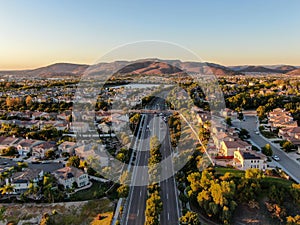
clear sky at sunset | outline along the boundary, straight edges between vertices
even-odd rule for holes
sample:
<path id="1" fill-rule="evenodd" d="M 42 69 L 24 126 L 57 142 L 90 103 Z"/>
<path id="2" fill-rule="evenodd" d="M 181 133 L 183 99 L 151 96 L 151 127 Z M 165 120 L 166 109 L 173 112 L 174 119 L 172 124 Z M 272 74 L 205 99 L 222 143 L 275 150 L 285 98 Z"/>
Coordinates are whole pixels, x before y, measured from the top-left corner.
<path id="1" fill-rule="evenodd" d="M 153 39 L 173 42 L 184 46 L 198 54 L 203 60 L 228 65 L 255 64 L 285 64 L 300 65 L 300 0 L 258 0 L 246 1 L 242 0 L 172 1 L 135 1 L 65 0 L 19 0 L 9 1 L 1 0 L 0 5 L 0 69 L 13 69 L 32 68 L 46 65 L 56 62 L 93 63 L 105 53 L 118 46 L 130 42 Z M 181 60 L 190 60 L 182 55 Z"/>

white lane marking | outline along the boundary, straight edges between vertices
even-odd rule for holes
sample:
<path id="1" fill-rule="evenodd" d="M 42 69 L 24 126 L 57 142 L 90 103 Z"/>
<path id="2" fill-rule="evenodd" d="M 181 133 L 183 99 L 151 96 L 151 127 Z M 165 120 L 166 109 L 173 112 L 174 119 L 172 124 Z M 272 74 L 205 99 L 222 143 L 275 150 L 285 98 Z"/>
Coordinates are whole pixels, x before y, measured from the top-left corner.
<path id="1" fill-rule="evenodd" d="M 167 195 L 167 199 L 169 199 L 168 196 L 168 192 Z"/>
<path id="2" fill-rule="evenodd" d="M 168 220 L 170 220 L 170 215 L 168 211 Z"/>
<path id="3" fill-rule="evenodd" d="M 138 208 L 137 217 L 139 216 L 139 210 Z"/>
<path id="4" fill-rule="evenodd" d="M 142 191 L 140 191 L 140 198 L 142 194 Z"/>

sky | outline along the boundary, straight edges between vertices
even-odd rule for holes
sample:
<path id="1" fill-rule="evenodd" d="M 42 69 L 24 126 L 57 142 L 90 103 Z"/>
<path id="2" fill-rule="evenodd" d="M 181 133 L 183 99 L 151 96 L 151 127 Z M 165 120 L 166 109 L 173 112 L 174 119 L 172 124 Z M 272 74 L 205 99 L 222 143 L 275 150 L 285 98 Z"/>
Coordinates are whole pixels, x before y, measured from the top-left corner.
<path id="1" fill-rule="evenodd" d="M 92 64 L 99 60 L 103 55 L 118 47 L 129 43 L 146 40 L 159 40 L 178 44 L 194 52 L 204 61 L 219 63 L 225 65 L 243 65 L 247 64 L 266 65 L 281 64 L 300 65 L 300 0 L 294 0 L 225 0 L 205 0 L 176 1 L 112 0 L 108 1 L 92 0 L 13 0 L 9 1 L 0 0 L 0 70 L 35 68 L 59 62 L 66 62 Z M 172 55 L 184 61 L 193 60 L 186 55 Z M 127 59 L 132 59 L 136 56 L 129 50 Z"/>

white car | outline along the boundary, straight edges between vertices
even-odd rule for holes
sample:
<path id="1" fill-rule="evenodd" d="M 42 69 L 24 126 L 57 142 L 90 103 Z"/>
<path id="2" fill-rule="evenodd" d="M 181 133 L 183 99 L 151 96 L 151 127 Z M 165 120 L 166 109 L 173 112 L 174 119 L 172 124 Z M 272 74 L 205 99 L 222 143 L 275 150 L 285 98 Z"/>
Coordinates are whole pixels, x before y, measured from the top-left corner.
<path id="1" fill-rule="evenodd" d="M 280 159 L 277 155 L 273 155 L 272 157 L 275 161 L 279 161 Z"/>

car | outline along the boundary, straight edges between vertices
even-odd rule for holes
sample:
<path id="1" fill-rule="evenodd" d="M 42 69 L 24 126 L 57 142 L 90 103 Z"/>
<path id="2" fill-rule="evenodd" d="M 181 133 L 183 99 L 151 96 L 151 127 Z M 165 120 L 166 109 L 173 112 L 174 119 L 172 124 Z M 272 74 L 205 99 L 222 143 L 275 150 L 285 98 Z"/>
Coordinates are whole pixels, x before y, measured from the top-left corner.
<path id="1" fill-rule="evenodd" d="M 255 134 L 259 135 L 259 132 L 257 131 L 256 130 Z"/>
<path id="2" fill-rule="evenodd" d="M 280 159 L 277 155 L 273 155 L 272 158 L 276 161 L 280 161 Z"/>

